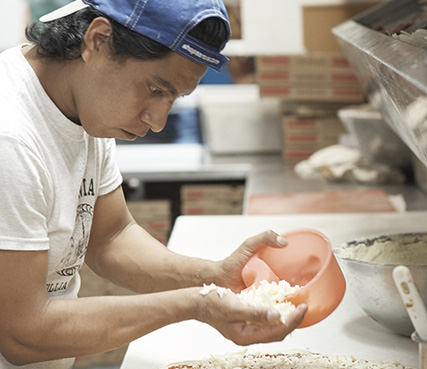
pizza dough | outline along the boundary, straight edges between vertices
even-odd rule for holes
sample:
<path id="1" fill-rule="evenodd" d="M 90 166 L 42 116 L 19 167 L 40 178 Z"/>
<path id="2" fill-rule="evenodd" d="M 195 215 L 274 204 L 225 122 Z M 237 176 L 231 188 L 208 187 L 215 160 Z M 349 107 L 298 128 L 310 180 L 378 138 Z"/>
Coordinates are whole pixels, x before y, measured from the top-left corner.
<path id="1" fill-rule="evenodd" d="M 294 350 L 281 353 L 267 354 L 269 353 L 248 353 L 244 352 L 227 354 L 222 356 L 213 356 L 205 360 L 182 362 L 169 365 L 166 369 L 304 369 L 308 368 L 325 369 L 416 369 L 416 368 L 395 363 L 380 361 L 362 360 L 350 357 L 335 355 L 329 355 L 300 350 Z"/>

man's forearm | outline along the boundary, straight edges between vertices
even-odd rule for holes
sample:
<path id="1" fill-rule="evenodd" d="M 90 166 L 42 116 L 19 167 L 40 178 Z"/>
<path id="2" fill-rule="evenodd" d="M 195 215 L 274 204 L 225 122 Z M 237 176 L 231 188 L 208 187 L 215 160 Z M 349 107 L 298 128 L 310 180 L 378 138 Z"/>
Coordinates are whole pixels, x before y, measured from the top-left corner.
<path id="1" fill-rule="evenodd" d="M 89 245 L 86 260 L 89 266 L 98 274 L 114 283 L 137 293 L 155 292 L 194 286 L 201 286 L 205 283 L 215 283 L 220 284 L 219 277 L 220 271 L 216 262 L 183 256 L 172 252 L 135 223 L 105 245 Z"/>
<path id="2" fill-rule="evenodd" d="M 179 291 L 171 291 L 147 295 L 92 297 L 69 300 L 51 299 L 42 310 L 36 308 L 33 315 L 20 320 L 13 328 L 13 333 L 8 336 L 7 340 L 2 341 L 2 354 L 14 364 L 19 365 L 31 363 L 92 354 L 109 350 L 122 346 L 137 338 L 166 325 L 195 317 L 195 299 L 199 298 L 198 289 L 188 289 Z"/>

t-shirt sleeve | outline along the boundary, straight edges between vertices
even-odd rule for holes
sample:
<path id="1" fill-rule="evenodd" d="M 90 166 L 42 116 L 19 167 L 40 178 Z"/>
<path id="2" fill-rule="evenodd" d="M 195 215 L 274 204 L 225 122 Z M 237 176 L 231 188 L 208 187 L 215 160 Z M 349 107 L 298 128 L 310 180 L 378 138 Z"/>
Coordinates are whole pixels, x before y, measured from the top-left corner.
<path id="1" fill-rule="evenodd" d="M 0 249 L 7 250 L 45 250 L 49 248 L 49 242 L 47 228 L 47 222 L 52 204 L 52 199 L 49 194 L 53 194 L 48 172 L 39 159 L 25 144 L 12 137 L 1 137 L 0 152 L 0 186 L 1 190 L 0 203 Z"/>
<path id="2" fill-rule="evenodd" d="M 111 192 L 121 185 L 123 179 L 116 161 L 116 144 L 114 139 L 103 139 L 103 147 L 104 145 L 103 156 L 101 166 L 101 171 L 102 169 L 99 191 L 100 196 L 107 194 Z"/>

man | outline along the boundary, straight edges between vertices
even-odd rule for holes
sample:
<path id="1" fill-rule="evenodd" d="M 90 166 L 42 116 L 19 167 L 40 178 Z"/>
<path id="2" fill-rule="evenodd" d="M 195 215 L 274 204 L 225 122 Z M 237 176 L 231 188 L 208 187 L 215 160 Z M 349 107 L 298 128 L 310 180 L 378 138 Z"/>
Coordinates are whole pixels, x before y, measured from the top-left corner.
<path id="1" fill-rule="evenodd" d="M 224 5 L 217 0 L 122 0 L 78 0 L 43 18 L 45 25 L 35 24 L 28 29 L 27 36 L 34 45 L 24 45 L 4 52 L 0 57 L 0 183 L 2 190 L 0 224 L 0 369 L 29 364 L 28 368 L 71 368 L 74 357 L 106 351 L 123 345 L 162 326 L 187 319 L 195 319 L 210 324 L 226 337 L 241 345 L 281 340 L 301 322 L 307 308 L 301 305 L 285 326 L 281 323 L 278 312 L 267 308 L 255 308 L 244 305 L 231 292 L 221 298 L 215 293 L 200 295 L 202 285 L 213 283 L 239 292 L 244 286 L 240 273 L 247 260 L 262 246 L 285 247 L 286 241 L 270 230 L 248 240 L 226 259 L 216 262 L 185 257 L 171 252 L 135 223 L 127 208 L 121 187 L 122 179 L 114 159 L 114 138 L 131 140 L 152 130 L 156 132 L 163 128 L 169 110 L 176 99 L 193 91 L 208 67 L 220 71 L 228 61 L 220 52 L 231 35 Z M 78 272 L 84 261 L 99 275 L 133 291 L 137 295 L 76 298 L 80 283 Z"/>

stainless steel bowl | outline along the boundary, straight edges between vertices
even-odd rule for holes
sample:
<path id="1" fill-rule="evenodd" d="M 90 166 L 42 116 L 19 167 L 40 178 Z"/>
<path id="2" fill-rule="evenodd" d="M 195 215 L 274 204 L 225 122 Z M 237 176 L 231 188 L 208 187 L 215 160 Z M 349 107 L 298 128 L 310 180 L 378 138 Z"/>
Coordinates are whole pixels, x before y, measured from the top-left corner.
<path id="1" fill-rule="evenodd" d="M 399 294 L 392 276 L 393 269 L 398 265 L 406 265 L 410 269 L 416 285 L 425 304 L 427 305 L 427 233 L 404 233 L 369 237 L 349 242 L 334 248 L 334 252 L 347 280 L 349 290 L 357 300 L 359 304 L 366 314 L 385 327 L 398 334 L 410 336 L 415 330 Z M 418 254 L 412 255 L 414 249 Z"/>

